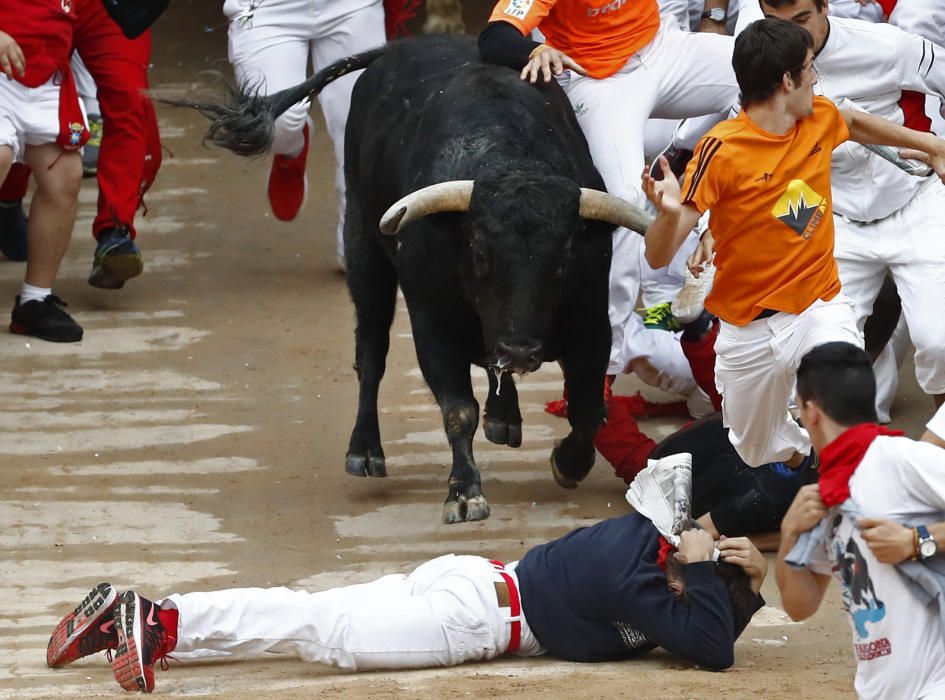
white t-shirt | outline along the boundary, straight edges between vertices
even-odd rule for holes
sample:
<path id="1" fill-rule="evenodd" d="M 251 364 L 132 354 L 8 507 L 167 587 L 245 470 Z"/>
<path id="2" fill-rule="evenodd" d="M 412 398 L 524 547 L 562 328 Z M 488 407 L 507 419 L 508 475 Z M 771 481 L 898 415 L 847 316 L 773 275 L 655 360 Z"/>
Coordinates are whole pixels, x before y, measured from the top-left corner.
<path id="1" fill-rule="evenodd" d="M 908 700 L 945 697 L 945 647 L 937 603 L 926 607 L 911 591 L 893 566 L 878 562 L 861 537 L 855 520 L 837 513 L 832 521 L 824 547 L 814 554 L 811 565 L 813 571 L 834 576 L 840 584 L 843 602 L 849 616 L 857 667 L 855 689 L 863 700 Z M 945 510 L 945 452 L 940 448 L 903 437 L 877 437 L 871 445 L 850 481 L 851 499 L 864 516 L 900 520 L 928 515 L 928 522 L 938 521 Z"/>
<path id="2" fill-rule="evenodd" d="M 927 429 L 943 440 L 945 440 L 945 404 L 943 404 L 933 416 L 927 424 Z"/>

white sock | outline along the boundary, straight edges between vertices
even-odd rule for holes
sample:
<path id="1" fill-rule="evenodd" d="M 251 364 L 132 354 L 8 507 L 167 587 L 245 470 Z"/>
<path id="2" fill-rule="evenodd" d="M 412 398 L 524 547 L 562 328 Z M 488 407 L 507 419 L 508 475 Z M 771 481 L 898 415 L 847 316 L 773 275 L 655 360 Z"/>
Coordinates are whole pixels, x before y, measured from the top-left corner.
<path id="1" fill-rule="evenodd" d="M 20 304 L 23 304 L 29 301 L 42 301 L 53 292 L 51 288 L 42 288 L 34 286 L 24 282 L 20 294 Z"/>

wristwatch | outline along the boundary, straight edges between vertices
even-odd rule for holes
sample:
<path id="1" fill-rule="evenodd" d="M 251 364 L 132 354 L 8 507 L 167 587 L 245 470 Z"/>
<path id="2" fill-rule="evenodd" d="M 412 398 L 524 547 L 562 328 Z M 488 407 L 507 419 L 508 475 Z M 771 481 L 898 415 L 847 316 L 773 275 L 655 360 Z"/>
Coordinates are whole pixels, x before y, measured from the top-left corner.
<path id="1" fill-rule="evenodd" d="M 727 21 L 727 11 L 723 8 L 716 7 L 706 11 L 701 14 L 701 19 L 708 19 L 715 22 L 721 23 Z"/>
<path id="2" fill-rule="evenodd" d="M 914 528 L 916 535 L 918 559 L 928 559 L 937 553 L 938 549 L 936 540 L 931 534 L 926 525 L 919 525 Z"/>

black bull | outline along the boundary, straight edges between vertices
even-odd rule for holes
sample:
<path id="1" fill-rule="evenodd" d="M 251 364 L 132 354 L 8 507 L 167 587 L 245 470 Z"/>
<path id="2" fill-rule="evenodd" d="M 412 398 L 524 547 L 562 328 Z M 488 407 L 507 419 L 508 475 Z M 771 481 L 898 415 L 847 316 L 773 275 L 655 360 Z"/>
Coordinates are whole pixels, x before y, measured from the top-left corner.
<path id="1" fill-rule="evenodd" d="M 513 374 L 534 371 L 543 362 L 559 360 L 565 373 L 571 433 L 554 448 L 550 459 L 555 480 L 571 489 L 591 470 L 595 456 L 593 438 L 605 415 L 603 387 L 611 340 L 608 316 L 608 282 L 614 225 L 643 229 L 646 218 L 627 204 L 606 194 L 569 102 L 556 83 L 535 86 L 522 82 L 513 70 L 481 63 L 473 41 L 440 36 L 406 40 L 337 62 L 300 85 L 267 98 L 236 94 L 233 107 L 191 103 L 213 119 L 207 138 L 242 155 L 262 152 L 271 144 L 272 120 L 290 105 L 316 93 L 340 75 L 368 66 L 354 87 L 345 139 L 346 210 L 344 236 L 348 286 L 356 308 L 356 365 L 360 386 L 358 414 L 346 458 L 346 472 L 358 476 L 387 476 L 379 429 L 376 397 L 385 368 L 398 281 L 407 303 L 420 368 L 440 407 L 453 457 L 443 518 L 447 523 L 485 519 L 490 513 L 473 456 L 472 441 L 479 422 L 479 406 L 471 389 L 470 364 L 486 367 L 490 383 L 484 418 L 484 435 L 494 443 L 518 447 L 522 438 L 522 421 Z"/>

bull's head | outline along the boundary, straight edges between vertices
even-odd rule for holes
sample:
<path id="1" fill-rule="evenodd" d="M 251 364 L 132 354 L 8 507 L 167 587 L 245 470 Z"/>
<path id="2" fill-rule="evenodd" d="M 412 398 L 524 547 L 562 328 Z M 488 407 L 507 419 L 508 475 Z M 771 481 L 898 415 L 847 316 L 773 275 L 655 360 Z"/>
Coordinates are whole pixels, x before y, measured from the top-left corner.
<path id="1" fill-rule="evenodd" d="M 560 176 L 513 173 L 470 180 L 439 183 L 411 193 L 390 207 L 381 220 L 380 229 L 389 236 L 397 233 L 407 224 L 429 214 L 441 212 L 469 212 L 462 226 L 469 253 L 463 256 L 460 273 L 479 313 L 488 361 L 495 371 L 534 372 L 541 365 L 570 262 L 572 237 L 583 232 L 582 218 L 595 219 L 644 233 L 651 217 L 624 201 L 600 191 L 579 188 L 570 180 Z"/>

